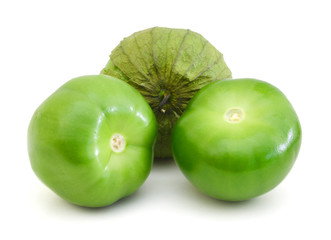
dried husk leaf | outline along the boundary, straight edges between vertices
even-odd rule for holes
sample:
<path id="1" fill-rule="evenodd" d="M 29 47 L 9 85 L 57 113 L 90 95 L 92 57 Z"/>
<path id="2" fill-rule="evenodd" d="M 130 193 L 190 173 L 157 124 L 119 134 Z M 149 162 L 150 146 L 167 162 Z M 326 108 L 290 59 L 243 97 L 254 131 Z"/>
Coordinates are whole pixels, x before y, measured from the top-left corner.
<path id="1" fill-rule="evenodd" d="M 223 55 L 204 38 L 199 34 L 190 30 L 155 27 L 135 33 L 128 37 L 123 39 L 119 45 L 111 52 L 110 59 L 105 67 L 101 72 L 103 74 L 114 76 L 127 82 L 140 91 L 152 108 L 158 121 L 159 127 L 158 139 L 155 148 L 155 157 L 160 158 L 172 157 L 170 140 L 172 129 L 175 123 L 184 111 L 189 100 L 194 96 L 196 92 L 207 84 L 213 81 L 231 78 L 231 72 L 224 60 Z"/>

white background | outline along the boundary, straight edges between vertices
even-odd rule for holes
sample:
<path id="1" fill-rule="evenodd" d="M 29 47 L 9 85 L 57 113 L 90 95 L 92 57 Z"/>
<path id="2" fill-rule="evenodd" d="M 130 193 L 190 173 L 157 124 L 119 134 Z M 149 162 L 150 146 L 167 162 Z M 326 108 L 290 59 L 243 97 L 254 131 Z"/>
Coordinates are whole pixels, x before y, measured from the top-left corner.
<path id="1" fill-rule="evenodd" d="M 36 239 L 250 239 L 331 239 L 331 197 L 331 159 L 330 155 L 331 143 L 331 101 L 330 72 L 331 68 L 330 29 L 331 18 L 329 1 L 290 1 L 234 1 L 179 1 L 65 1 L 4 1 L 0 3 L 0 101 L 1 195 L 0 199 L 1 239 L 16 239 L 29 237 Z M 37 106 L 61 85 L 72 78 L 88 74 L 98 74 L 105 64 L 112 49 L 125 37 L 136 31 L 154 26 L 187 28 L 200 33 L 222 52 L 234 78 L 251 77 L 267 81 L 281 89 L 293 104 L 301 121 L 303 132 L 303 140 L 299 156 L 290 174 L 276 189 L 251 201 L 236 203 L 228 203 L 211 199 L 194 189 L 183 176 L 172 161 L 155 164 L 147 181 L 135 194 L 108 207 L 97 209 L 89 209 L 75 206 L 63 201 L 41 183 L 31 170 L 26 147 L 26 134 L 30 118 Z"/>

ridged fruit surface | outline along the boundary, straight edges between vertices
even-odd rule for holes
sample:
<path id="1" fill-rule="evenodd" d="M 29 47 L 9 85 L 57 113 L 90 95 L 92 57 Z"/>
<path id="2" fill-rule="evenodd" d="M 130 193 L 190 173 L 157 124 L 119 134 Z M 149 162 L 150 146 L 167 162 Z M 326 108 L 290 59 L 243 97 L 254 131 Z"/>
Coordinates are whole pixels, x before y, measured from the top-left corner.
<path id="1" fill-rule="evenodd" d="M 143 183 L 149 174 L 151 169 L 153 158 L 153 146 L 156 140 L 157 130 L 157 123 L 154 115 L 150 107 L 141 94 L 127 83 L 109 76 L 98 75 L 78 77 L 67 82 L 42 103 L 35 112 L 31 120 L 28 131 L 28 150 L 32 168 L 41 181 L 62 198 L 74 204 L 89 207 L 100 207 L 109 205 L 118 200 L 135 192 Z"/>

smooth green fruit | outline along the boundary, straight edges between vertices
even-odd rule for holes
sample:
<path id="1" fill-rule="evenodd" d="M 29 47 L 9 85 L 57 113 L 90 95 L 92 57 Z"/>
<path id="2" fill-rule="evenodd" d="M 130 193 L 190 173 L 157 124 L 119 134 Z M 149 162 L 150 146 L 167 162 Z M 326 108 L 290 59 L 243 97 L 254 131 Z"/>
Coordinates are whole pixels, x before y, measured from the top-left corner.
<path id="1" fill-rule="evenodd" d="M 301 142 L 301 127 L 297 116 L 292 106 L 282 92 L 275 87 L 265 82 L 253 79 L 239 79 L 214 82 L 201 89 L 190 102 L 182 116 L 174 127 L 172 138 L 172 147 L 176 163 L 191 183 L 203 192 L 215 198 L 230 201 L 239 201 L 253 198 L 269 191 L 279 184 L 289 172 L 298 154 Z"/>
<path id="2" fill-rule="evenodd" d="M 124 82 L 115 78 L 103 75 L 77 77 L 71 80 L 62 86 L 41 104 L 32 117 L 28 131 L 28 148 L 31 165 L 36 175 L 51 189 L 62 198 L 77 205 L 92 207 L 99 207 L 109 205 L 120 199 L 133 193 L 143 184 L 150 172 L 153 158 L 153 146 L 155 142 L 157 133 L 157 123 L 154 115 L 150 107 L 139 92 Z"/>
<path id="3" fill-rule="evenodd" d="M 231 72 L 224 61 L 222 54 L 215 48 L 203 37 L 199 34 L 189 30 L 155 27 L 135 33 L 121 41 L 121 43 L 112 51 L 109 61 L 101 73 L 119 78 L 127 82 L 140 91 L 152 108 L 157 118 L 159 129 L 158 137 L 155 148 L 155 157 L 162 158 L 172 157 L 171 148 L 171 132 L 174 125 L 185 109 L 188 102 L 200 88 L 213 81 L 231 78 Z"/>

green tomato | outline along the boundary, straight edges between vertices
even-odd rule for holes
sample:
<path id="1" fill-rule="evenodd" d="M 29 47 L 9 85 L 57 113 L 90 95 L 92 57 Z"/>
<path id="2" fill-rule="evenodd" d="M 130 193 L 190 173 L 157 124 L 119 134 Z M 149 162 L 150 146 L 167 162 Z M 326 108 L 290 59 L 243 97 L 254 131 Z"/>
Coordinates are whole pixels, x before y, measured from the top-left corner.
<path id="1" fill-rule="evenodd" d="M 237 201 L 246 200 L 260 195 L 269 191 L 279 184 L 289 172 L 298 154 L 301 142 L 301 127 L 297 116 L 292 106 L 282 92 L 275 87 L 263 81 L 252 79 L 239 79 L 233 80 L 216 81 L 201 89 L 190 102 L 184 113 L 175 126 L 172 135 L 172 147 L 176 163 L 191 183 L 200 190 L 212 197 L 228 201 Z"/>
<path id="2" fill-rule="evenodd" d="M 62 86 L 40 105 L 33 116 L 28 129 L 28 150 L 32 168 L 39 179 L 63 199 L 78 205 L 90 207 L 99 207 L 109 205 L 120 199 L 133 193 L 143 184 L 150 172 L 153 159 L 153 148 L 157 133 L 157 122 L 152 110 L 140 93 L 128 84 L 115 78 L 103 75 L 77 77 L 71 80 Z"/>

